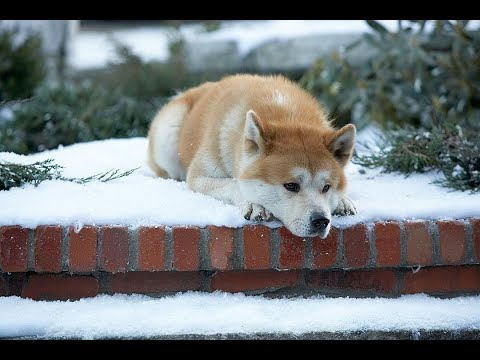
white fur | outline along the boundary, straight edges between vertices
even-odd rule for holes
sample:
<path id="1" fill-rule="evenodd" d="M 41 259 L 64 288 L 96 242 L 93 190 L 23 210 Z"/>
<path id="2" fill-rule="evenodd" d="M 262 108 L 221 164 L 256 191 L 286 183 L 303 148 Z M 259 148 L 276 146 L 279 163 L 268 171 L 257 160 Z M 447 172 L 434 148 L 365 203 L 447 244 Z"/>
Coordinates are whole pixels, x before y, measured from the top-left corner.
<path id="1" fill-rule="evenodd" d="M 245 130 L 245 137 L 250 140 L 255 142 L 257 145 L 261 145 L 262 139 L 261 133 L 256 123 L 255 117 L 257 116 L 253 110 L 249 110 L 246 115 Z"/>
<path id="2" fill-rule="evenodd" d="M 284 106 L 288 105 L 288 97 L 280 92 L 279 90 L 275 90 L 273 94 L 273 100 L 277 105 Z"/>
<path id="3" fill-rule="evenodd" d="M 312 174 L 305 168 L 298 167 L 291 170 L 291 175 L 301 185 L 301 190 L 297 193 L 293 193 L 286 190 L 283 185 L 274 185 L 266 183 L 259 179 L 255 180 L 239 180 L 239 187 L 242 197 L 247 203 L 262 204 L 266 211 L 272 213 L 277 217 L 294 233 L 299 236 L 311 236 L 311 215 L 318 212 L 331 221 L 331 214 L 337 207 L 342 198 L 342 194 L 336 192 L 333 188 L 326 193 L 322 193 L 323 186 L 329 183 L 330 172 L 326 170 L 322 170 Z M 326 237 L 331 227 L 330 223 L 325 230 L 321 231 L 318 235 L 323 238 Z M 341 202 L 342 206 L 347 203 Z"/>
<path id="4" fill-rule="evenodd" d="M 312 185 L 318 189 L 322 189 L 325 185 L 329 184 L 329 182 L 328 180 L 330 176 L 330 172 L 327 170 L 321 170 L 317 172 L 313 178 L 312 183 Z"/>
<path id="5" fill-rule="evenodd" d="M 181 103 L 178 103 L 170 106 L 157 115 L 162 117 L 155 129 L 154 138 L 155 138 L 153 152 L 153 156 L 156 163 L 160 167 L 166 171 L 171 178 L 179 180 L 185 180 L 185 171 L 181 165 L 178 150 L 178 140 L 180 127 L 185 116 L 188 110 L 187 106 Z"/>

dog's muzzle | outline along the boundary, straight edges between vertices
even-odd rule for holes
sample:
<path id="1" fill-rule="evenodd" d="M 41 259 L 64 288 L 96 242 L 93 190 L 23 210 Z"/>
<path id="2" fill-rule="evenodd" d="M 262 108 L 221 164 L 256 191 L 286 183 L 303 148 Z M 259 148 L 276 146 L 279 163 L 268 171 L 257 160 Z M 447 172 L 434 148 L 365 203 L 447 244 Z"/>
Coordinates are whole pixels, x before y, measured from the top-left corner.
<path id="1" fill-rule="evenodd" d="M 331 221 L 327 218 L 326 218 L 324 214 L 320 213 L 313 213 L 310 218 L 310 221 L 311 227 L 313 231 L 311 232 L 319 232 L 324 231 L 327 227 Z"/>

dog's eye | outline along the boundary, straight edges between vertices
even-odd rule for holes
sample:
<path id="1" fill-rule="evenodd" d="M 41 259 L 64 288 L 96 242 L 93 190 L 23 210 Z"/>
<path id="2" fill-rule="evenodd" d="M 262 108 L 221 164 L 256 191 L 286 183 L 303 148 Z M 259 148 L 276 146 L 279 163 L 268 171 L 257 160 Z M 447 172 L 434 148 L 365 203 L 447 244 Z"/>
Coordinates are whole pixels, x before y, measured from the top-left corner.
<path id="1" fill-rule="evenodd" d="M 295 192 L 299 192 L 300 190 L 300 185 L 297 183 L 287 183 L 283 185 L 288 191 Z"/>
<path id="2" fill-rule="evenodd" d="M 324 186 L 322 190 L 322 193 L 325 193 L 329 191 L 330 187 L 331 186 L 327 184 L 327 185 Z"/>

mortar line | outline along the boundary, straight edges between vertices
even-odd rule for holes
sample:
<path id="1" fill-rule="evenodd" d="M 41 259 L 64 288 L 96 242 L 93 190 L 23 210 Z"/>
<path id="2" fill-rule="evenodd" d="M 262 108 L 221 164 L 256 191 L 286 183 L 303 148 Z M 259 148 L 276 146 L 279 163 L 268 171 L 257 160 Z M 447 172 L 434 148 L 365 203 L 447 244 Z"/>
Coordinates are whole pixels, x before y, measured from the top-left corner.
<path id="1" fill-rule="evenodd" d="M 165 266 L 164 266 L 166 271 L 170 271 L 173 270 L 173 258 L 174 256 L 173 251 L 173 231 L 172 227 L 165 226 L 164 231 L 165 229 Z"/>
<path id="2" fill-rule="evenodd" d="M 69 226 L 64 226 L 66 227 L 62 227 L 62 231 L 61 250 L 61 267 L 62 271 L 69 271 L 69 259 L 70 247 Z"/>

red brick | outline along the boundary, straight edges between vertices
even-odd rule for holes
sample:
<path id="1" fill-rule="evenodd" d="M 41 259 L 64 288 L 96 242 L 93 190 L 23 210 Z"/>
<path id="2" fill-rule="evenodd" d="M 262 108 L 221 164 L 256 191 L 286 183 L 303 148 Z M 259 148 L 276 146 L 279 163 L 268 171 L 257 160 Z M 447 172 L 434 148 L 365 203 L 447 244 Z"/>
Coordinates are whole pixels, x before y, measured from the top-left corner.
<path id="1" fill-rule="evenodd" d="M 282 227 L 279 232 L 281 237 L 280 250 L 280 268 L 287 269 L 295 269 L 302 268 L 304 263 L 304 238 L 293 235 L 291 232 L 284 227 Z"/>
<path id="2" fill-rule="evenodd" d="M 199 251 L 200 231 L 198 227 L 173 227 L 173 243 L 174 253 L 173 266 L 175 270 L 184 271 L 193 271 L 198 270 L 200 261 L 199 257 L 200 255 Z"/>
<path id="3" fill-rule="evenodd" d="M 375 237 L 375 243 L 377 251 L 377 266 L 396 266 L 400 265 L 401 244 L 400 239 L 400 227 L 398 223 L 392 222 L 377 222 L 374 227 Z"/>
<path id="4" fill-rule="evenodd" d="M 313 268 L 328 268 L 335 265 L 336 261 L 338 241 L 338 230 L 332 227 L 328 236 L 324 239 L 317 237 L 312 239 L 313 259 Z"/>
<path id="5" fill-rule="evenodd" d="M 0 273 L 0 296 L 7 296 L 8 294 L 7 283 L 3 276 Z"/>
<path id="6" fill-rule="evenodd" d="M 253 270 L 270 269 L 270 229 L 266 226 L 260 225 L 258 226 L 245 226 L 243 230 L 244 250 L 245 268 L 249 270 Z"/>
<path id="7" fill-rule="evenodd" d="M 110 275 L 109 282 L 109 291 L 112 293 L 134 293 L 159 294 L 166 292 L 197 290 L 201 289 L 202 279 L 202 274 L 198 272 L 187 272 L 164 271 L 160 272 L 133 272 L 114 274 Z"/>
<path id="8" fill-rule="evenodd" d="M 472 227 L 473 235 L 474 248 L 476 260 L 480 262 L 480 218 L 473 218 L 475 219 L 470 219 L 470 223 Z"/>
<path id="9" fill-rule="evenodd" d="M 123 272 L 127 271 L 128 261 L 129 236 L 127 227 L 112 227 L 106 226 L 101 228 L 101 266 L 103 270 L 113 273 L 119 272 Z"/>
<path id="10" fill-rule="evenodd" d="M 27 275 L 26 273 L 22 273 L 16 272 L 18 273 L 10 273 L 7 277 L 6 275 L 5 280 L 8 284 L 8 295 L 11 296 L 19 296 L 19 298 L 22 294 L 25 283 L 26 283 Z"/>
<path id="11" fill-rule="evenodd" d="M 404 293 L 410 294 L 415 293 L 439 293 L 462 292 L 480 292 L 480 266 L 446 266 L 444 267 L 438 267 L 422 268 L 416 273 L 410 271 L 405 274 L 404 281 Z"/>
<path id="12" fill-rule="evenodd" d="M 94 277 L 90 276 L 66 276 L 62 275 L 45 274 L 41 275 L 32 275 L 30 276 L 22 294 L 22 297 L 30 298 L 36 300 L 77 300 L 81 298 L 92 297 L 96 296 L 98 294 L 99 290 L 98 280 Z"/>
<path id="13" fill-rule="evenodd" d="M 212 269 L 217 270 L 229 270 L 233 268 L 232 264 L 234 249 L 234 229 L 225 227 L 208 226 L 209 239 L 208 240 L 208 250 Z"/>
<path id="14" fill-rule="evenodd" d="M 459 221 L 438 221 L 437 223 L 439 232 L 440 246 L 440 252 L 444 263 L 449 264 L 457 264 L 461 263 L 465 256 L 465 231 L 463 222 Z"/>
<path id="15" fill-rule="evenodd" d="M 219 272 L 213 275 L 211 279 L 211 291 L 219 290 L 229 292 L 254 291 L 269 291 L 295 286 L 299 280 L 299 271 L 292 271 L 260 270 L 254 270 L 252 271 L 237 271 Z"/>
<path id="16" fill-rule="evenodd" d="M 369 260 L 370 246 L 367 233 L 367 227 L 363 224 L 357 224 L 357 225 L 344 229 L 343 233 L 344 243 L 344 249 L 345 263 L 347 267 L 359 267 L 366 266 Z"/>
<path id="17" fill-rule="evenodd" d="M 165 266 L 165 231 L 164 227 L 140 227 L 138 231 L 139 239 L 139 248 L 138 269 L 142 271 L 147 271 L 164 270 Z"/>
<path id="18" fill-rule="evenodd" d="M 74 227 L 69 227 L 69 242 L 70 246 L 69 261 L 69 270 L 72 272 L 90 272 L 96 270 L 97 252 L 97 228 L 93 226 L 85 226 L 78 232 L 76 232 Z"/>
<path id="19" fill-rule="evenodd" d="M 407 260 L 409 264 L 420 265 L 428 265 L 432 263 L 432 240 L 428 230 L 426 222 L 422 221 L 409 221 L 405 223 L 407 239 Z"/>
<path id="20" fill-rule="evenodd" d="M 306 284 L 312 287 L 319 288 L 334 289 L 357 290 L 372 291 L 386 293 L 393 293 L 395 290 L 397 281 L 396 276 L 393 270 L 381 269 L 377 269 L 373 270 L 353 270 L 345 271 L 341 270 L 337 271 L 311 271 L 306 274 Z"/>
<path id="21" fill-rule="evenodd" d="M 61 257 L 62 235 L 63 229 L 59 226 L 38 226 L 35 231 L 35 272 L 44 272 L 57 273 L 62 270 Z"/>
<path id="22" fill-rule="evenodd" d="M 28 243 L 28 230 L 19 226 L 5 226 L 0 228 L 0 268 L 7 272 L 23 272 L 27 271 Z"/>

